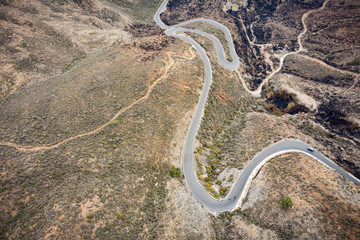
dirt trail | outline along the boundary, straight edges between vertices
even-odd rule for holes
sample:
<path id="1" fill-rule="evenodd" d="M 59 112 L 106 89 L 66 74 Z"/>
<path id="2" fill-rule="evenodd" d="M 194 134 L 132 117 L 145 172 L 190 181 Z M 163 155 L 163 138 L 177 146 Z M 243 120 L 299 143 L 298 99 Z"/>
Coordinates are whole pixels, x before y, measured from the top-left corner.
<path id="1" fill-rule="evenodd" d="M 279 67 L 268 75 L 260 85 L 255 91 L 251 91 L 253 92 L 252 94 L 256 96 L 260 96 L 261 90 L 263 85 L 267 83 L 272 77 L 282 69 L 284 60 L 287 56 L 295 54 L 298 54 L 304 50 L 303 46 L 301 42 L 301 39 L 303 36 L 307 31 L 307 27 L 305 21 L 308 15 L 316 11 L 319 11 L 324 9 L 329 0 L 326 0 L 321 7 L 317 9 L 311 10 L 308 12 L 304 13 L 301 19 L 303 27 L 303 31 L 299 34 L 297 38 L 299 46 L 299 48 L 298 50 L 294 52 L 290 52 L 285 54 L 279 59 L 280 61 Z"/>
<path id="2" fill-rule="evenodd" d="M 299 49 L 293 54 L 299 54 L 301 57 L 307 58 L 309 60 L 317 63 L 322 65 L 322 66 L 330 69 L 336 71 L 340 72 L 344 74 L 348 74 L 352 75 L 354 79 L 354 83 L 353 84 L 349 89 L 345 90 L 346 91 L 350 90 L 356 84 L 358 77 L 359 79 L 360 74 L 344 70 L 333 67 L 322 61 L 316 58 L 315 58 L 305 55 L 300 54 L 299 53 L 305 50 L 301 42 L 301 39 L 307 31 L 307 26 L 305 22 L 305 20 L 308 16 L 310 14 L 316 11 L 320 11 L 324 9 L 329 0 L 326 0 L 323 4 L 319 9 L 312 10 L 304 14 L 303 15 L 301 21 L 302 19 L 302 24 L 304 28 L 302 32 L 299 34 L 298 39 Z"/>
<path id="3" fill-rule="evenodd" d="M 299 49 L 297 52 L 300 52 L 304 50 L 303 46 L 301 42 L 301 39 L 303 36 L 307 31 L 307 26 L 305 22 L 305 20 L 308 16 L 310 14 L 316 11 L 320 11 L 324 9 L 326 5 L 329 1 L 330 0 L 326 0 L 320 8 L 312 10 L 308 12 L 304 13 L 301 19 L 303 27 L 303 30 L 299 35 L 297 39 L 298 39 Z"/>
<path id="4" fill-rule="evenodd" d="M 148 98 L 151 92 L 156 85 L 167 76 L 170 69 L 174 65 L 175 61 L 169 56 L 172 55 L 186 59 L 191 60 L 196 56 L 191 47 L 189 49 L 191 56 L 181 56 L 175 53 L 165 51 L 169 58 L 169 62 L 165 68 L 163 75 L 151 84 L 151 82 L 154 78 L 149 79 L 148 85 L 148 89 L 145 95 L 136 100 L 126 107 L 120 110 L 107 122 L 102 125 L 91 131 L 79 134 L 65 139 L 57 143 L 48 145 L 34 146 L 22 146 L 18 144 L 10 142 L 0 142 L 0 145 L 6 146 L 13 147 L 20 151 L 26 151 L 31 152 L 43 150 L 47 150 L 55 148 L 69 141 L 86 136 L 94 134 L 98 132 L 110 124 L 115 120 L 123 113 L 132 107 L 136 104 Z M 316 11 L 319 11 L 324 9 L 329 0 L 326 0 L 320 8 L 312 10 L 303 14 L 302 18 L 301 18 L 304 30 L 297 36 L 299 48 L 296 52 L 290 52 L 286 54 L 280 58 L 280 65 L 277 69 L 270 73 L 256 90 L 252 91 L 248 88 L 241 74 L 238 69 L 235 70 L 245 90 L 249 93 L 255 96 L 260 96 L 262 86 L 269 81 L 272 77 L 274 75 L 282 69 L 284 59 L 289 55 L 298 54 L 304 50 L 301 40 L 303 36 L 307 31 L 307 27 L 305 21 L 308 15 Z M 325 67 L 355 76 L 359 76 L 359 74 L 353 73 L 343 70 L 338 69 L 331 66 L 318 59 L 303 55 L 300 56 L 305 57 L 322 65 Z M 246 34 L 246 36 L 250 44 L 259 46 L 263 47 L 262 44 L 256 44 L 252 42 Z M 353 87 L 357 80 L 354 76 L 354 84 L 350 89 Z M 242 24 L 245 31 L 245 28 L 243 22 Z M 160 73 L 161 71 L 157 72 Z"/>
<path id="5" fill-rule="evenodd" d="M 123 113 L 131 108 L 138 103 L 142 101 L 147 99 L 150 95 L 155 86 L 168 76 L 169 70 L 176 65 L 174 60 L 171 55 L 182 58 L 188 60 L 192 60 L 196 55 L 191 48 L 190 46 L 189 50 L 190 52 L 190 56 L 181 56 L 175 53 L 168 51 L 164 51 L 167 55 L 169 60 L 166 64 L 165 69 L 158 72 L 163 72 L 162 76 L 160 77 L 152 83 L 151 82 L 155 77 L 153 76 L 149 78 L 148 87 L 146 94 L 120 110 L 108 121 L 102 125 L 93 130 L 73 136 L 65 139 L 59 142 L 53 144 L 36 146 L 23 146 L 15 143 L 9 142 L 0 142 L 0 145 L 16 148 L 17 150 L 25 152 L 32 152 L 44 150 L 48 150 L 53 149 L 65 143 L 75 139 L 94 134 L 98 132 L 110 124 L 115 120 Z"/>
<path id="6" fill-rule="evenodd" d="M 237 68 L 235 71 L 237 74 L 243 86 L 243 87 L 247 93 L 248 92 L 250 94 L 254 95 L 254 92 L 256 91 L 251 91 L 247 86 L 245 81 L 240 72 Z"/>

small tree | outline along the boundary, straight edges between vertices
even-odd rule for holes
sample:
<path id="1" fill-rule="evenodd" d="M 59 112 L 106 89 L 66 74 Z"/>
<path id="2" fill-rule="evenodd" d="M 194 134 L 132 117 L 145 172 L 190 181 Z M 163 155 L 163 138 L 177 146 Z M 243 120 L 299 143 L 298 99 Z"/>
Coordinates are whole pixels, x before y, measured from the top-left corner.
<path id="1" fill-rule="evenodd" d="M 181 177 L 181 173 L 180 169 L 176 168 L 172 168 L 171 167 L 170 172 L 171 177 L 175 177 L 180 178 Z"/>
<path id="2" fill-rule="evenodd" d="M 292 207 L 293 206 L 292 199 L 288 196 L 280 200 L 280 206 L 284 209 L 288 209 Z"/>

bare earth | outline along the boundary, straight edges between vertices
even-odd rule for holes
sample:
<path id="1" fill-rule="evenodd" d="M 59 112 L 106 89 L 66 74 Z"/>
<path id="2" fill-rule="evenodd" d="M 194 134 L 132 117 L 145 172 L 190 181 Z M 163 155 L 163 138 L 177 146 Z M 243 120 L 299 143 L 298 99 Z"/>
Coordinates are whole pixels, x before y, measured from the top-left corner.
<path id="1" fill-rule="evenodd" d="M 356 239 L 360 234 L 360 188 L 312 159 L 301 154 L 288 154 L 277 157 L 266 164 L 253 181 L 243 208 L 215 216 L 202 206 L 189 191 L 183 179 L 169 176 L 170 169 L 182 167 L 182 150 L 202 86 L 204 76 L 203 63 L 190 44 L 165 36 L 151 19 L 162 1 L 82 0 L 40 1 L 2 0 L 0 7 L 0 239 Z M 172 0 L 162 17 L 165 23 L 173 24 L 198 17 L 210 18 L 227 26 L 232 34 L 242 66 L 235 71 L 227 71 L 217 64 L 215 52 L 211 42 L 196 34 L 190 35 L 207 50 L 213 65 L 213 84 L 196 141 L 197 173 L 200 181 L 215 198 L 223 198 L 247 162 L 259 151 L 270 144 L 284 138 L 296 138 L 307 142 L 359 178 L 360 170 L 359 40 L 357 36 L 360 6 L 357 0 L 301 1 L 196 1 Z M 288 51 L 299 52 L 285 58 L 283 68 L 263 86 L 260 99 L 250 95 L 270 73 L 277 69 L 280 57 Z M 286 196 L 292 197 L 293 207 L 287 210 L 280 208 L 279 201 Z M 210 26 L 191 26 L 213 33 L 221 40 L 223 35 Z M 305 48 L 299 50 L 298 34 Z"/>

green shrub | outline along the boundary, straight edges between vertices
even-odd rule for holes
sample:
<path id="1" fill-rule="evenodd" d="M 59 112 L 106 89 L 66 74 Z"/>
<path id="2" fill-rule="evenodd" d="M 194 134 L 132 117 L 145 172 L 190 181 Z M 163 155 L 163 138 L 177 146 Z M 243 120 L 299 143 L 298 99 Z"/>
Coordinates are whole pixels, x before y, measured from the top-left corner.
<path id="1" fill-rule="evenodd" d="M 227 193 L 229 189 L 229 187 L 221 187 L 219 190 L 220 197 L 221 196 L 225 196 Z"/>
<path id="2" fill-rule="evenodd" d="M 221 151 L 219 148 L 215 147 L 214 146 L 211 150 L 214 155 L 218 155 L 222 152 Z"/>
<path id="3" fill-rule="evenodd" d="M 181 173 L 180 169 L 176 168 L 172 168 L 171 167 L 170 172 L 171 177 L 175 177 L 180 178 L 181 177 Z"/>
<path id="4" fill-rule="evenodd" d="M 117 220 L 124 220 L 125 218 L 125 214 L 123 213 L 118 213 L 117 216 Z"/>
<path id="5" fill-rule="evenodd" d="M 288 196 L 280 200 L 280 206 L 284 209 L 288 209 L 292 207 L 293 206 L 292 199 Z"/>
<path id="6" fill-rule="evenodd" d="M 291 110 L 294 106 L 295 107 L 296 104 L 294 102 L 290 102 L 289 104 L 288 102 L 287 109 L 287 110 Z"/>
<path id="7" fill-rule="evenodd" d="M 206 181 L 205 183 L 205 187 L 206 191 L 210 192 L 212 195 L 213 196 L 216 198 L 220 197 L 219 196 L 219 195 L 215 190 L 212 185 L 211 181 Z"/>
<path id="8" fill-rule="evenodd" d="M 352 61 L 348 64 L 354 66 L 359 66 L 360 64 L 360 58 L 358 57 L 356 58 Z"/>
<path id="9" fill-rule="evenodd" d="M 211 148 L 210 144 L 206 142 L 204 142 L 203 145 L 203 147 L 207 148 Z"/>
<path id="10" fill-rule="evenodd" d="M 231 4 L 231 8 L 233 11 L 237 11 L 239 8 L 239 6 L 237 4 L 233 4 L 232 6 Z"/>
<path id="11" fill-rule="evenodd" d="M 90 212 L 86 214 L 87 222 L 90 223 L 91 223 L 93 218 L 94 218 L 94 214 Z"/>
<path id="12" fill-rule="evenodd" d="M 279 110 L 278 109 L 274 111 L 274 115 L 275 115 L 279 117 L 280 117 L 284 114 Z"/>

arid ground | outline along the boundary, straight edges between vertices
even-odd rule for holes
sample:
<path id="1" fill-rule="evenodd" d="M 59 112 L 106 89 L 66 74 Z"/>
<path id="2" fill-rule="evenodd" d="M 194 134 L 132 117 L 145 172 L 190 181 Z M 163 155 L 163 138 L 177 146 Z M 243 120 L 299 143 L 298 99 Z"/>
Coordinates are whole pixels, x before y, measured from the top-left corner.
<path id="1" fill-rule="evenodd" d="M 299 153 L 281 155 L 268 162 L 254 179 L 242 208 L 215 215 L 202 206 L 188 190 L 183 178 L 170 173 L 170 169 L 181 169 L 184 144 L 202 87 L 204 76 L 203 63 L 194 48 L 187 43 L 165 35 L 152 19 L 161 0 L 29 0 L 0 0 L 0 239 L 357 239 L 360 234 L 360 188 L 315 160 Z M 197 175 L 206 190 L 216 198 L 223 198 L 249 160 L 258 152 L 272 143 L 285 138 L 296 138 L 308 143 L 354 175 L 360 178 L 360 44 L 358 34 L 360 30 L 360 4 L 357 0 L 329 1 L 316 0 L 304 1 L 279 1 L 241 0 L 225 1 L 171 0 L 161 19 L 169 25 L 199 17 L 212 19 L 228 26 L 242 65 L 235 71 L 224 70 L 217 62 L 215 50 L 211 42 L 200 35 L 188 33 L 206 49 L 213 66 L 213 83 L 196 142 Z M 254 91 L 278 66 L 281 55 L 299 50 L 298 37 L 304 28 L 303 21 L 307 27 L 306 33 L 300 38 L 305 50 L 286 57 L 282 68 L 262 86 L 261 97 L 253 97 L 244 87 Z M 214 34 L 225 45 L 222 32 L 205 24 L 194 24 L 189 27 Z M 289 209 L 280 208 L 279 201 L 286 196 L 292 197 L 293 207 Z"/>

